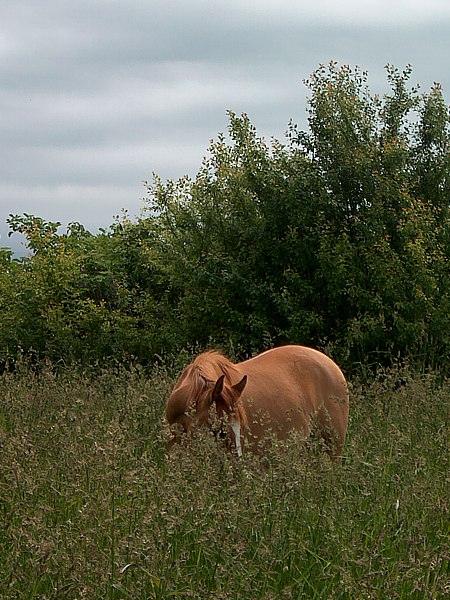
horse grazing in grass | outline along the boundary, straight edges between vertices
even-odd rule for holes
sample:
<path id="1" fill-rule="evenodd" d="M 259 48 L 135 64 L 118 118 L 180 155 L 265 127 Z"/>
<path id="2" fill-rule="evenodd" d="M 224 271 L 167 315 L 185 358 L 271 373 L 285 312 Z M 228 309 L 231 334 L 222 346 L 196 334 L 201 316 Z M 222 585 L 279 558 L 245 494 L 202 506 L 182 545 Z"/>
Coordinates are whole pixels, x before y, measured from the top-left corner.
<path id="1" fill-rule="evenodd" d="M 187 434 L 197 425 L 204 425 L 228 438 L 231 446 L 240 457 L 246 445 L 255 451 L 268 430 L 284 440 L 291 431 L 298 431 L 308 437 L 313 423 L 316 423 L 331 455 L 341 459 L 347 427 L 349 406 L 347 384 L 339 367 L 323 353 L 303 346 L 289 345 L 272 349 L 241 363 L 234 364 L 221 354 L 214 351 L 202 353 L 184 369 L 167 401 L 165 415 L 170 426 L 180 425 Z M 175 433 L 172 442 L 178 440 Z"/>

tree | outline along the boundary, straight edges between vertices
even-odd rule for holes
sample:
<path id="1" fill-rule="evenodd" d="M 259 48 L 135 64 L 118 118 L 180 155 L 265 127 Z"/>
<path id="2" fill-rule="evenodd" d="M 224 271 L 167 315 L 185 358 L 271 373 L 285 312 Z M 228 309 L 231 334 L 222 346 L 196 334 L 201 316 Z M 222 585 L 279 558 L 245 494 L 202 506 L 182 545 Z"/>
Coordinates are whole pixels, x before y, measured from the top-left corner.
<path id="1" fill-rule="evenodd" d="M 417 88 L 407 89 L 411 70 L 387 69 L 391 92 L 382 98 L 370 94 L 365 73 L 333 64 L 318 69 L 309 80 L 309 133 L 301 132 L 291 124 L 286 146 L 274 140 L 271 146 L 258 137 L 247 116 L 230 115 L 229 143 L 223 135 L 213 144 L 196 180 L 163 183 L 157 179 L 150 189 L 151 203 L 150 221 L 163 232 L 167 279 L 176 299 L 172 314 L 181 338 L 206 344 L 210 339 L 232 344 L 248 353 L 274 343 L 295 342 L 322 345 L 332 342 L 342 361 L 390 360 L 396 354 L 419 356 L 424 360 L 443 361 L 448 349 L 445 324 L 448 305 L 448 201 L 449 119 L 439 86 L 420 96 Z"/>
<path id="2" fill-rule="evenodd" d="M 9 226 L 27 237 L 32 254 L 18 262 L 4 251 L 0 254 L 0 354 L 5 359 L 19 351 L 53 359 L 98 361 L 113 356 L 120 359 L 134 357 L 143 362 L 188 348 L 219 345 L 240 355 L 249 355 L 275 344 L 300 343 L 328 349 L 341 364 L 389 362 L 400 355 L 434 366 L 447 364 L 450 353 L 448 318 L 450 313 L 449 112 L 438 84 L 427 95 L 410 86 L 411 69 L 386 68 L 391 91 L 382 97 L 370 94 L 367 73 L 334 63 L 318 68 L 306 83 L 309 90 L 309 131 L 303 132 L 291 122 L 284 143 L 260 139 L 248 116 L 230 113 L 228 135 L 218 134 L 196 177 L 164 182 L 156 176 L 149 185 L 147 209 L 135 223 L 125 216 L 95 237 L 78 224 L 71 224 L 65 234 L 58 234 L 59 225 L 28 215 L 11 217 Z"/>

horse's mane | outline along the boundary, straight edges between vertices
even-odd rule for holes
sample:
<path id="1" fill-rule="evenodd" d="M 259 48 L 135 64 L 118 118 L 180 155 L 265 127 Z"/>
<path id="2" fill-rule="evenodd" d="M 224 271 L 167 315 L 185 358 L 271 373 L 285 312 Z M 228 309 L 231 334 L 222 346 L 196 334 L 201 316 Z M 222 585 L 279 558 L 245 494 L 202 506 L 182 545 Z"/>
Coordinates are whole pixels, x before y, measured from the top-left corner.
<path id="1" fill-rule="evenodd" d="M 208 390 L 211 389 L 218 379 L 225 374 L 225 383 L 229 386 L 236 384 L 241 378 L 241 374 L 235 365 L 221 353 L 217 351 L 206 351 L 195 358 L 189 367 L 182 383 L 188 387 L 188 396 L 193 403 Z M 246 423 L 247 420 L 243 406 L 238 402 L 235 408 L 241 422 Z M 224 399 L 229 405 L 229 400 L 225 392 Z"/>
<path id="2" fill-rule="evenodd" d="M 239 375 L 235 366 L 222 353 L 215 351 L 206 351 L 196 357 L 194 361 L 188 366 L 185 372 L 182 376 L 182 384 L 187 387 L 188 396 L 194 401 L 206 391 L 214 385 L 221 375 L 225 375 L 225 381 L 230 385 L 232 384 L 231 373 L 236 373 L 236 380 Z"/>
<path id="3" fill-rule="evenodd" d="M 239 372 L 235 365 L 231 361 L 218 351 L 207 351 L 197 356 L 192 365 L 192 369 L 197 372 L 209 383 L 214 383 L 222 374 L 225 375 L 225 381 L 230 385 L 237 382 L 236 380 L 239 376 Z"/>

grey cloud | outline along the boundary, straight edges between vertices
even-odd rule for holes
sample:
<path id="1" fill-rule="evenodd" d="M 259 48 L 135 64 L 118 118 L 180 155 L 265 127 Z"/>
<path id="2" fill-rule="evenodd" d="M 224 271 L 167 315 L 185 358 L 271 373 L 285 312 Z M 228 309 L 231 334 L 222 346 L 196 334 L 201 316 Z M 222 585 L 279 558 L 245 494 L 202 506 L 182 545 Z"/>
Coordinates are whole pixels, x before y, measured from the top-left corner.
<path id="1" fill-rule="evenodd" d="M 297 0 L 151 1 L 62 0 L 20 1 L 3 6 L 0 27 L 0 242 L 5 242 L 5 216 L 10 212 L 46 212 L 45 218 L 62 220 L 76 209 L 80 215 L 73 220 L 107 226 L 121 205 L 137 212 L 144 191 L 141 181 L 150 178 L 152 170 L 170 179 L 197 172 L 211 138 L 227 127 L 226 109 L 247 112 L 261 135 L 282 137 L 290 118 L 306 127 L 305 101 L 308 93 L 302 82 L 319 64 L 335 60 L 368 69 L 371 89 L 386 92 L 385 62 L 401 67 L 413 63 L 413 82 L 420 81 L 426 91 L 435 79 L 441 82 L 448 98 L 450 83 L 448 64 L 448 3 L 430 0 L 425 11 L 420 1 L 408 2 L 412 10 L 399 19 L 404 2 L 370 1 L 366 13 L 349 0 L 333 4 L 322 0 L 305 4 Z M 87 203 L 74 201 L 77 196 L 91 199 Z M 111 193 L 112 187 L 121 193 Z"/>

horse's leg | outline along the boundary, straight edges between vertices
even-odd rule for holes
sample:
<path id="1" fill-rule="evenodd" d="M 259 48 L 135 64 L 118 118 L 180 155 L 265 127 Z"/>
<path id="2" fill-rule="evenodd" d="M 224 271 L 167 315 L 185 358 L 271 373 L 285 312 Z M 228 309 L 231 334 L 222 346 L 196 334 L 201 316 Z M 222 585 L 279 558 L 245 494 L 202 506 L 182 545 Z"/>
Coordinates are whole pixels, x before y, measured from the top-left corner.
<path id="1" fill-rule="evenodd" d="M 321 436 L 325 444 L 326 450 L 330 457 L 341 463 L 344 443 L 343 437 L 340 433 L 340 428 L 338 422 L 337 424 L 326 408 L 322 406 L 317 415 L 317 421 L 319 425 Z"/>

